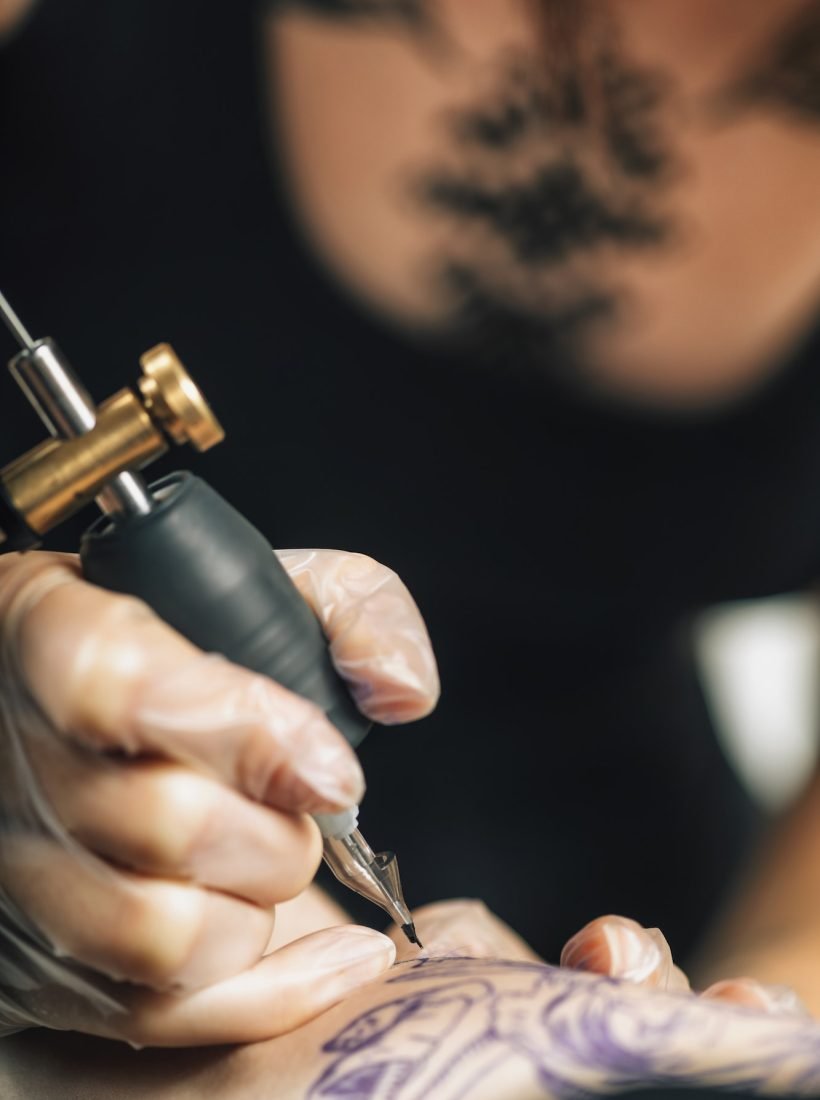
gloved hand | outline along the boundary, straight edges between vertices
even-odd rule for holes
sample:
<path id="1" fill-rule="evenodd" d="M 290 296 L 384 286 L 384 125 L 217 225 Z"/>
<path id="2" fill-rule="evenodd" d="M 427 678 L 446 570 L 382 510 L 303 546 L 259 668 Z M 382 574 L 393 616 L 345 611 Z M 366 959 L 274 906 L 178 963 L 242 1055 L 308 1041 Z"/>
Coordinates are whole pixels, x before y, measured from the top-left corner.
<path id="1" fill-rule="evenodd" d="M 561 966 L 627 980 L 644 987 L 661 991 L 685 992 L 690 990 L 690 982 L 685 973 L 674 963 L 669 945 L 659 928 L 648 929 L 631 919 L 610 915 L 592 920 L 568 941 L 561 954 Z M 726 1001 L 759 1009 L 774 1015 L 808 1015 L 807 1010 L 793 990 L 786 986 L 766 985 L 748 977 L 738 977 L 715 982 L 698 994 L 703 999 Z"/>
<path id="2" fill-rule="evenodd" d="M 392 964 L 395 948 L 386 936 L 351 926 L 317 932 L 266 955 L 277 902 L 296 896 L 312 878 L 321 856 L 321 838 L 308 813 L 337 811 L 359 800 L 365 784 L 355 754 L 317 708 L 271 681 L 197 650 L 139 602 L 84 583 L 74 556 L 34 553 L 0 559 L 0 1034 L 31 1025 L 81 1030 L 146 1046 L 252 1041 L 287 1031 L 316 1015 Z M 339 669 L 365 713 L 384 724 L 421 717 L 434 707 L 439 689 L 436 668 L 420 613 L 396 575 L 367 557 L 331 551 L 287 551 L 280 558 L 321 620 Z"/>

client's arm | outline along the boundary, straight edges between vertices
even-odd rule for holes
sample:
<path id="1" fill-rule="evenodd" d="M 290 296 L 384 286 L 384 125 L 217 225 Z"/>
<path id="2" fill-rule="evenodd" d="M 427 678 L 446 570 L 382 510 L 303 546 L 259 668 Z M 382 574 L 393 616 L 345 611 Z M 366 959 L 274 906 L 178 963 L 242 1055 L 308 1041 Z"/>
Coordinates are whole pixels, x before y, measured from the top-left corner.
<path id="1" fill-rule="evenodd" d="M 462 1100 L 506 1100 L 566 1096 L 582 1089 L 603 1092 L 645 1081 L 733 1084 L 738 1087 L 820 1092 L 820 1026 L 810 1021 L 697 998 L 685 993 L 660 993 L 603 977 L 527 962 L 511 939 L 512 961 L 457 957 L 409 959 L 300 1030 L 254 1046 L 220 1050 L 135 1052 L 125 1047 L 66 1034 L 32 1032 L 3 1042 L 0 1090 L 4 1100 L 193 1100 L 207 1094 L 230 1100 L 345 1097 L 360 1100 Z"/>

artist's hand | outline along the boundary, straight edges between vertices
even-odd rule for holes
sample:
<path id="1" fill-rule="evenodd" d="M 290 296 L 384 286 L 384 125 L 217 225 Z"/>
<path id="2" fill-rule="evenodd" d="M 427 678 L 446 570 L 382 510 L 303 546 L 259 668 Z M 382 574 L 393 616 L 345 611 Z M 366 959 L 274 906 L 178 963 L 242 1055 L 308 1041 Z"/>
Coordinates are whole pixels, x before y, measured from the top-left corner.
<path id="1" fill-rule="evenodd" d="M 350 926 L 318 932 L 263 958 L 273 928 L 272 906 L 301 892 L 320 862 L 320 836 L 308 814 L 342 809 L 360 799 L 364 781 L 354 754 L 317 708 L 266 679 L 199 651 L 137 602 L 87 585 L 73 556 L 34 553 L 0 558 L 0 1031 L 37 1024 L 124 1038 L 136 1044 L 178 1045 L 253 1040 L 291 1030 L 391 964 L 395 950 L 386 936 Z M 300 551 L 280 555 L 330 637 L 333 656 L 364 712 L 384 723 L 420 717 L 433 707 L 438 688 L 435 666 L 420 615 L 397 577 L 367 557 L 328 551 Z"/>
<path id="2" fill-rule="evenodd" d="M 669 944 L 658 928 L 645 928 L 635 921 L 621 916 L 610 915 L 592 920 L 568 941 L 561 954 L 561 965 L 567 968 L 595 973 L 626 980 L 648 989 L 675 992 L 692 991 L 688 977 L 674 962 Z M 807 1015 L 807 1011 L 795 992 L 786 986 L 765 985 L 750 977 L 733 977 L 713 983 L 698 995 L 704 999 L 725 1001 L 759 1009 L 774 1015 Z"/>

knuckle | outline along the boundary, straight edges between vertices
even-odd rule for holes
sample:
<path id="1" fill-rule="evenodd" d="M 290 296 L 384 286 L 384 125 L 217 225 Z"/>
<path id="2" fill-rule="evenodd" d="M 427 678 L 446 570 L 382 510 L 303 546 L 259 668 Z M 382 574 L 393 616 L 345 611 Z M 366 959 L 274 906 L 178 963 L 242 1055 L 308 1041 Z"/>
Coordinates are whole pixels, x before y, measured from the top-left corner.
<path id="1" fill-rule="evenodd" d="M 117 967 L 125 978 L 159 990 L 173 986 L 188 962 L 202 923 L 202 908 L 194 891 L 173 888 L 155 889 L 148 890 L 136 888 L 126 890 L 120 902 L 116 922 L 112 922 L 109 947 Z"/>
<path id="2" fill-rule="evenodd" d="M 104 613 L 112 626 L 117 627 L 124 626 L 129 628 L 146 620 L 155 618 L 155 614 L 144 600 L 134 595 L 119 593 L 107 593 L 106 608 Z"/>
<path id="3" fill-rule="evenodd" d="M 83 582 L 72 555 L 38 555 L 32 564 L 20 565 L 0 575 L 0 628 L 9 640 L 3 651 L 15 661 L 15 671 L 57 730 L 87 738 L 94 744 L 108 745 L 116 736 L 125 693 L 129 685 L 145 671 L 148 654 L 139 623 L 154 617 L 146 605 L 131 597 L 104 592 Z"/>
<path id="4" fill-rule="evenodd" d="M 370 556 L 359 552 L 350 552 L 345 559 L 345 576 L 348 581 L 366 581 L 370 587 L 376 588 L 398 576 L 393 570 L 384 564 Z"/>
<path id="5" fill-rule="evenodd" d="M 248 893 L 258 905 L 270 908 L 299 896 L 313 881 L 322 859 L 322 839 L 318 827 L 310 817 L 302 815 L 292 819 L 285 829 L 278 827 L 275 847 L 270 850 L 268 870 L 263 877 L 255 875 L 253 885 Z"/>
<path id="6" fill-rule="evenodd" d="M 363 574 L 386 571 L 386 567 L 376 559 L 369 555 L 358 551 L 346 551 L 344 555 L 344 559 L 347 570 L 351 573 L 359 572 Z"/>
<path id="7" fill-rule="evenodd" d="M 143 827 L 135 841 L 135 856 L 140 866 L 150 869 L 173 870 L 183 874 L 190 869 L 194 856 L 206 840 L 209 822 L 216 811 L 217 793 L 193 773 L 180 769 L 164 769 L 147 784 L 141 798 Z"/>
<path id="8" fill-rule="evenodd" d="M 142 697 L 149 687 L 163 657 L 171 661 L 176 655 L 174 651 L 167 652 L 165 632 L 171 633 L 144 602 L 134 597 L 106 594 L 89 609 L 89 619 L 69 664 L 62 672 L 67 698 L 64 726 L 74 734 L 101 748 L 114 747 L 127 751 L 135 751 L 135 723 Z"/>

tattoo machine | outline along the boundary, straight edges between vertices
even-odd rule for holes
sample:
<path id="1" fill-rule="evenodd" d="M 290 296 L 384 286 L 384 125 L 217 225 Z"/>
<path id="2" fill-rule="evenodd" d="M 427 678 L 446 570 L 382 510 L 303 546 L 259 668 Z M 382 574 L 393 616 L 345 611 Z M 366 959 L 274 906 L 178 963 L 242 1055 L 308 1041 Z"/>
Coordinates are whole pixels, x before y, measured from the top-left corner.
<path id="1" fill-rule="evenodd" d="M 149 486 L 137 472 L 175 445 L 188 442 L 202 452 L 222 440 L 224 432 L 170 345 L 160 344 L 140 357 L 142 373 L 134 390 L 124 388 L 97 407 L 54 341 L 49 338 L 33 340 L 4 296 L 0 293 L 0 314 L 22 349 L 8 362 L 11 373 L 49 431 L 51 437 L 0 470 L 0 552 L 34 548 L 46 533 L 94 499 L 104 514 L 83 535 L 80 554 L 84 576 L 95 585 L 142 598 L 167 622 L 204 651 L 220 653 L 237 664 L 270 677 L 321 707 L 354 749 L 365 737 L 371 724 L 356 708 L 346 687 L 333 666 L 319 622 L 297 590 L 264 537 L 205 482 L 187 472 L 177 472 Z M 394 853 L 374 853 L 358 829 L 358 806 L 339 814 L 315 815 L 324 839 L 324 859 L 340 882 L 383 908 L 413 943 L 419 942 L 401 887 Z"/>

